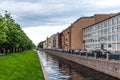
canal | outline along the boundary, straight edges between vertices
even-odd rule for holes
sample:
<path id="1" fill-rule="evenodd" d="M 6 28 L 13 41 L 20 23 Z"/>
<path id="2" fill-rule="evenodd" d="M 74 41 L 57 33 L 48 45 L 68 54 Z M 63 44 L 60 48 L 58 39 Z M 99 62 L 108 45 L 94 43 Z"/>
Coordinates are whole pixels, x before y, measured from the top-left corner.
<path id="1" fill-rule="evenodd" d="M 44 67 L 48 75 L 49 79 L 50 80 L 120 80 L 115 78 L 114 78 L 110 76 L 104 74 L 96 71 L 94 70 L 83 66 L 72 62 L 61 58 L 50 54 L 46 53 L 42 51 L 39 51 L 39 57 L 40 57 Z"/>

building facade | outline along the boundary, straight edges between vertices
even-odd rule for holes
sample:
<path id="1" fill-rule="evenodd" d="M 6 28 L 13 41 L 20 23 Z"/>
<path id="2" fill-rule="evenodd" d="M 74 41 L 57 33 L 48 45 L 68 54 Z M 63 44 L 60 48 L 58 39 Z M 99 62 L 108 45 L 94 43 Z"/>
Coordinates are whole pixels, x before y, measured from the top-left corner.
<path id="1" fill-rule="evenodd" d="M 59 41 L 61 41 L 60 37 L 60 33 L 56 33 L 58 34 L 54 34 L 53 37 L 53 48 L 56 49 L 58 49 L 62 47 L 60 46 L 61 42 Z"/>
<path id="2" fill-rule="evenodd" d="M 47 47 L 48 49 L 52 49 L 53 44 L 52 40 L 53 42 L 52 37 L 48 37 L 50 38 L 47 38 Z"/>
<path id="3" fill-rule="evenodd" d="M 83 17 L 85 18 L 81 18 L 76 22 L 71 25 L 71 49 L 83 49 L 83 37 L 82 34 L 83 36 L 83 31 L 82 31 L 84 27 L 86 27 L 94 23 L 95 23 L 94 18 L 88 17 Z"/>
<path id="4" fill-rule="evenodd" d="M 61 38 L 62 42 L 61 40 L 62 44 L 62 49 L 71 49 L 71 27 L 69 27 L 60 33 L 62 34 Z"/>
<path id="5" fill-rule="evenodd" d="M 45 43 L 45 47 L 47 48 L 56 49 L 62 48 L 60 49 L 73 49 L 71 50 L 80 49 L 97 49 L 101 48 L 101 45 L 105 45 L 104 46 L 107 50 L 109 46 L 109 50 L 112 49 L 113 51 L 113 46 L 117 45 L 119 44 L 113 43 L 114 41 L 115 43 L 116 37 L 117 36 L 118 38 L 118 35 L 116 35 L 117 34 L 115 33 L 113 34 L 115 34 L 114 36 L 111 32 L 110 34 L 109 32 L 111 28 L 113 30 L 112 27 L 113 26 L 115 26 L 115 29 L 118 24 L 118 18 L 112 19 L 111 18 L 117 15 L 118 14 L 95 14 L 94 16 L 86 17 L 82 17 L 77 20 L 67 28 L 60 33 L 55 34 L 50 37 L 46 39 Z M 111 38 L 115 38 L 115 40 L 111 40 Z M 113 24 L 113 22 L 117 22 L 114 25 Z M 95 27 L 95 28 L 90 26 L 94 25 Z M 107 21 L 104 20 L 106 20 L 107 20 L 109 18 L 111 19 Z M 107 43 L 104 43 L 102 42 L 107 41 Z M 107 31 L 107 27 L 109 27 L 110 29 L 108 29 Z M 113 42 L 110 42 L 109 40 L 113 41 Z M 115 50 L 117 49 L 115 48 L 114 48 Z M 102 22 L 104 21 L 105 21 L 106 22 Z M 108 26 L 106 27 L 104 26 Z M 118 34 L 118 31 L 117 33 Z"/>
<path id="6" fill-rule="evenodd" d="M 47 48 L 46 41 L 44 41 L 43 46 L 44 49 Z"/>
<path id="7" fill-rule="evenodd" d="M 93 24 L 97 23 L 106 19 L 110 17 L 116 15 L 114 14 L 96 14 L 93 16 L 87 17 L 83 17 L 79 19 L 71 25 L 71 49 L 84 49 L 84 45 L 82 44 L 84 44 L 83 33 L 83 28 L 87 27 Z"/>
<path id="8" fill-rule="evenodd" d="M 61 34 L 59 33 L 55 34 L 54 34 L 45 40 L 43 46 L 44 50 L 45 48 L 48 49 L 57 49 L 61 48 Z"/>
<path id="9" fill-rule="evenodd" d="M 87 27 L 83 29 L 83 35 L 84 45 L 84 49 L 88 49 L 91 50 L 103 48 L 108 50 L 111 51 L 115 51 L 120 50 L 120 15 L 118 14 L 109 18 L 107 18 L 107 19 L 93 25 Z"/>

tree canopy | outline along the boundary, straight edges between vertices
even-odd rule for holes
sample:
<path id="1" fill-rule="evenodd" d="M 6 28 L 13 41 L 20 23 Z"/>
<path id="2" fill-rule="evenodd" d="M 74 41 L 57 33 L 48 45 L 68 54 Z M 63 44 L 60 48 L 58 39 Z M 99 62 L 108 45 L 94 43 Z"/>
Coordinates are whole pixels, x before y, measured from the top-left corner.
<path id="1" fill-rule="evenodd" d="M 43 48 L 43 45 L 44 41 L 42 41 L 36 46 L 39 48 Z"/>
<path id="2" fill-rule="evenodd" d="M 13 51 L 13 49 L 18 49 L 19 51 L 19 49 L 23 50 L 33 48 L 34 44 L 32 42 L 25 33 L 24 33 L 19 24 L 16 23 L 14 19 L 13 21 L 13 19 L 10 14 L 11 13 L 6 12 L 3 16 L 1 14 L 0 17 L 0 50 L 2 48 L 6 49 L 10 51 Z"/>

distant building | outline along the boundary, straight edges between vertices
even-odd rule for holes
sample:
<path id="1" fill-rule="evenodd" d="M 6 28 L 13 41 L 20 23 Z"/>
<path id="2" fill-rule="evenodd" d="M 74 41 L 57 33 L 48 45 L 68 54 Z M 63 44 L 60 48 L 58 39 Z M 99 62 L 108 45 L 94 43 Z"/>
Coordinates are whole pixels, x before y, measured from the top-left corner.
<path id="1" fill-rule="evenodd" d="M 54 36 L 55 41 L 54 39 L 55 43 L 54 41 L 55 46 L 56 50 L 57 49 L 61 48 L 61 33 L 58 33 L 54 35 Z"/>
<path id="2" fill-rule="evenodd" d="M 47 45 L 45 40 L 43 44 L 43 49 L 47 48 Z"/>
<path id="3" fill-rule="evenodd" d="M 43 46 L 44 49 L 48 48 L 48 36 L 47 39 L 44 41 Z"/>
<path id="4" fill-rule="evenodd" d="M 53 47 L 54 49 L 58 49 L 61 48 L 61 33 L 57 33 L 52 36 L 53 38 Z"/>
<path id="5" fill-rule="evenodd" d="M 61 34 L 59 33 L 55 34 L 54 34 L 45 40 L 44 44 L 44 48 L 55 49 L 61 48 Z"/>
<path id="6" fill-rule="evenodd" d="M 62 48 L 65 49 L 71 49 L 71 27 L 69 27 L 63 31 L 62 32 L 61 41 L 62 39 Z"/>
<path id="7" fill-rule="evenodd" d="M 54 48 L 53 43 L 53 36 L 55 35 L 52 35 L 52 36 L 48 38 L 48 47 L 49 49 L 53 49 Z"/>

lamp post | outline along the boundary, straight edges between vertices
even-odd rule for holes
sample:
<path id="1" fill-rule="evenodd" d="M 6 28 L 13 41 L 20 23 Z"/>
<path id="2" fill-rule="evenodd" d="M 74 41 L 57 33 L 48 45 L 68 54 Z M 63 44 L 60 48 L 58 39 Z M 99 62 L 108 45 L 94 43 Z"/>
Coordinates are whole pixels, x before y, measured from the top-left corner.
<path id="1" fill-rule="evenodd" d="M 84 48 L 85 50 L 85 40 L 83 40 Z"/>
<path id="2" fill-rule="evenodd" d="M 104 50 L 104 41 L 107 40 L 105 36 L 101 36 L 100 39 L 101 45 L 101 49 Z"/>

